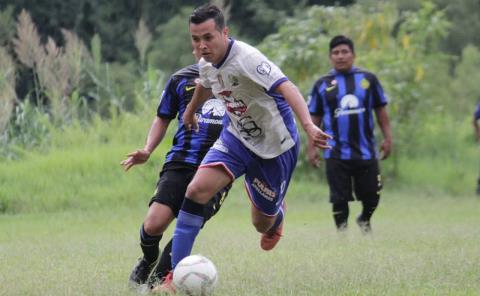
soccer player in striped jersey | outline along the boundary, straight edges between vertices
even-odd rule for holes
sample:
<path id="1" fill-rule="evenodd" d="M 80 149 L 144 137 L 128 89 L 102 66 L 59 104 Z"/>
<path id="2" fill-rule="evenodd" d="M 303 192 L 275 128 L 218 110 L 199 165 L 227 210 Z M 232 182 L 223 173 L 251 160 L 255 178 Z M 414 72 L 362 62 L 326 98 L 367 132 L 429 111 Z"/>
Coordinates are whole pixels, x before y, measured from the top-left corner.
<path id="1" fill-rule="evenodd" d="M 171 240 L 165 247 L 159 260 L 159 242 L 164 232 L 177 215 L 182 204 L 187 186 L 193 177 L 201 161 L 209 149 L 217 139 L 222 129 L 225 116 L 225 109 L 221 101 L 212 96 L 194 112 L 200 124 L 198 132 L 188 131 L 182 123 L 182 117 L 186 107 L 192 97 L 199 76 L 198 65 L 194 64 L 180 70 L 171 76 L 166 85 L 157 109 L 157 115 L 152 124 L 144 148 L 128 154 L 128 158 L 121 163 L 126 171 L 135 165 L 145 163 L 149 157 L 164 137 L 170 123 L 174 118 L 178 117 L 178 128 L 173 140 L 173 145 L 167 154 L 157 185 L 156 190 L 149 204 L 149 210 L 140 229 L 140 244 L 143 254 L 131 273 L 129 280 L 130 285 L 135 288 L 145 284 L 153 285 L 157 281 L 161 280 L 171 269 Z M 230 187 L 227 186 L 213 195 L 211 201 L 202 208 L 202 217 L 206 221 L 218 211 Z"/>
<path id="2" fill-rule="evenodd" d="M 473 125 L 475 132 L 475 140 L 478 142 L 480 142 L 480 127 L 478 123 L 478 121 L 480 118 L 480 102 L 479 102 L 476 107 L 475 111 L 473 115 Z M 480 176 L 477 181 L 477 185 L 476 192 L 477 195 L 480 195 Z"/>
<path id="3" fill-rule="evenodd" d="M 172 262 L 173 268 L 182 259 L 190 254 L 195 239 L 203 222 L 201 210 L 210 199 L 212 194 L 241 176 L 245 175 L 245 185 L 252 204 L 251 211 L 252 223 L 261 235 L 260 247 L 267 251 L 273 249 L 280 239 L 284 222 L 284 198 L 299 154 L 299 138 L 293 113 L 295 113 L 311 141 L 319 148 L 328 148 L 326 143 L 329 136 L 314 124 L 309 115 L 306 103 L 295 85 L 287 79 L 280 69 L 255 48 L 243 42 L 229 38 L 223 14 L 216 5 L 206 4 L 194 10 L 189 21 L 192 45 L 203 56 L 199 62 L 200 80 L 193 97 L 184 114 L 183 121 L 187 128 L 196 129 L 198 124 L 193 112 L 204 100 L 213 94 L 225 104 L 230 124 L 223 129 L 219 138 L 209 151 L 187 189 L 185 199 L 178 217 L 173 239 Z M 163 291 L 173 291 L 170 275 L 158 290 Z"/>
<path id="4" fill-rule="evenodd" d="M 325 160 L 327 180 L 330 188 L 330 201 L 333 206 L 333 217 L 338 230 L 345 230 L 348 224 L 349 208 L 348 202 L 353 200 L 352 189 L 355 194 L 356 199 L 362 202 L 363 209 L 356 221 L 363 233 L 369 233 L 371 229 L 370 219 L 378 204 L 382 185 L 378 162 L 378 155 L 374 133 L 374 125 L 373 112 L 375 114 L 384 139 L 380 147 L 381 154 L 380 159 L 386 159 L 392 150 L 392 138 L 387 110 L 386 109 L 387 101 L 380 83 L 376 76 L 372 73 L 354 66 L 355 56 L 354 44 L 351 39 L 341 35 L 331 39 L 329 46 L 329 56 L 333 69 L 314 84 L 309 100 L 309 109 L 313 122 L 319 126 L 323 123 L 324 130 L 333 136 L 329 143 L 333 149 L 323 151 L 323 156 Z M 308 158 L 310 163 L 316 167 L 319 165 L 319 153 L 312 143 L 308 144 Z"/>

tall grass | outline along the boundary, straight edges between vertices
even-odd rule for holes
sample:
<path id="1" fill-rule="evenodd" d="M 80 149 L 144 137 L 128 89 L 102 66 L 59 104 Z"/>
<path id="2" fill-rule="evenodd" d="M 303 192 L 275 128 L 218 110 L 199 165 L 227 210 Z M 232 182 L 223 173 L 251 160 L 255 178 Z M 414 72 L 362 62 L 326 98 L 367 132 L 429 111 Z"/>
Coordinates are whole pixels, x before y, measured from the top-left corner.
<path id="1" fill-rule="evenodd" d="M 171 144 L 168 137 L 147 164 L 124 173 L 119 164 L 127 153 L 143 145 L 147 131 L 155 112 L 141 116 L 125 114 L 110 121 L 103 121 L 98 117 L 89 126 L 78 122 L 61 130 L 54 130 L 50 135 L 49 146 L 20 152 L 21 160 L 0 161 L 0 212 L 8 213 L 31 212 L 49 212 L 70 209 L 89 209 L 117 204 L 134 204 L 137 199 L 152 195 L 156 178 L 167 148 Z"/>
<path id="2" fill-rule="evenodd" d="M 0 47 L 0 135 L 2 135 L 6 128 L 13 110 L 14 103 L 17 98 L 15 90 L 15 77 L 16 71 L 14 63 L 11 57 L 7 52 L 5 48 Z"/>

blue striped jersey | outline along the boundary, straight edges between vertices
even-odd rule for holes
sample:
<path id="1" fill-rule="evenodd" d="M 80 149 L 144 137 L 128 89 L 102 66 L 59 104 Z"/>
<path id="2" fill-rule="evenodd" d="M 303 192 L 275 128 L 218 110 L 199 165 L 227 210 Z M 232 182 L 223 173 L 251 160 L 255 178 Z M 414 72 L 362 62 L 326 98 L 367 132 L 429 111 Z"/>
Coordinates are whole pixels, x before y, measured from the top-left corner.
<path id="1" fill-rule="evenodd" d="M 308 102 L 310 115 L 323 117 L 323 130 L 334 137 L 329 142 L 333 149 L 324 150 L 324 158 L 347 159 L 377 159 L 378 155 L 374 133 L 374 125 L 373 110 L 387 104 L 383 89 L 377 77 L 373 73 L 354 67 L 349 72 L 343 73 L 333 70 L 321 78 L 314 84 Z"/>
<path id="2" fill-rule="evenodd" d="M 196 112 L 196 116 L 199 124 L 199 131 L 187 131 L 182 121 L 182 117 L 187 105 L 191 101 L 199 74 L 198 69 L 198 65 L 195 64 L 184 68 L 172 75 L 168 81 L 161 97 L 157 112 L 158 117 L 171 119 L 178 118 L 178 128 L 174 136 L 172 149 L 167 153 L 165 163 L 174 162 L 180 162 L 198 166 L 209 149 L 217 139 L 222 129 L 225 112 L 225 108 L 222 101 L 213 97 L 209 98 Z"/>

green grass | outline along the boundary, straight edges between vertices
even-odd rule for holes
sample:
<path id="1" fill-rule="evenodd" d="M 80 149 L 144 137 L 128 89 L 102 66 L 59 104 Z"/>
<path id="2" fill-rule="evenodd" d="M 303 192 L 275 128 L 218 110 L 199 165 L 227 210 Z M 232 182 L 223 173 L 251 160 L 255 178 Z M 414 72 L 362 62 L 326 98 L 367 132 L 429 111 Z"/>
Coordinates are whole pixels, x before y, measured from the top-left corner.
<path id="1" fill-rule="evenodd" d="M 335 232 L 327 199 L 328 189 L 320 173 L 301 165 L 289 189 L 287 221 L 284 238 L 274 252 L 262 252 L 259 247 L 259 236 L 251 225 L 249 206 L 241 181 L 237 182 L 224 207 L 200 234 L 193 253 L 201 253 L 212 259 L 219 271 L 220 281 L 216 295 L 477 295 L 480 290 L 480 198 L 466 193 L 474 191 L 477 171 L 476 147 L 465 139 L 440 154 L 417 158 L 400 158 L 398 179 L 387 179 L 385 192 L 373 223 L 374 233 L 373 237 L 363 237 L 352 221 L 348 233 L 340 235 Z M 118 164 L 131 150 L 142 147 L 152 114 L 141 116 L 125 115 L 107 122 L 96 120 L 88 127 L 73 125 L 51 134 L 50 146 L 19 153 L 20 160 L 0 160 L 0 295 L 136 295 L 126 285 L 129 273 L 140 253 L 138 245 L 138 229 L 146 212 L 146 205 L 152 193 L 164 155 L 170 145 L 174 127 L 148 163 L 125 173 Z M 351 222 L 359 211 L 359 203 L 353 203 Z M 387 162 L 381 165 L 387 168 L 393 163 Z"/>
<path id="2" fill-rule="evenodd" d="M 220 279 L 216 295 L 477 295 L 480 290 L 480 229 L 479 225 L 480 200 L 472 196 L 455 197 L 439 196 L 431 197 L 420 194 L 386 192 L 374 220 L 374 236 L 363 237 L 352 220 L 359 210 L 358 202 L 351 205 L 351 224 L 348 232 L 340 235 L 335 232 L 323 186 L 297 182 L 290 189 L 285 236 L 273 252 L 262 252 L 259 247 L 259 236 L 250 223 L 249 203 L 243 191 L 242 184 L 238 182 L 219 214 L 209 222 L 198 238 L 193 252 L 208 256 L 218 267 Z M 140 251 L 138 245 L 138 228 L 146 211 L 146 198 L 132 207 L 116 206 L 90 211 L 77 210 L 54 213 L 21 214 L 0 216 L 0 295 L 134 295 L 126 286 L 128 275 Z M 311 192 L 321 192 L 316 200 L 304 194 L 304 187 L 310 187 Z"/>

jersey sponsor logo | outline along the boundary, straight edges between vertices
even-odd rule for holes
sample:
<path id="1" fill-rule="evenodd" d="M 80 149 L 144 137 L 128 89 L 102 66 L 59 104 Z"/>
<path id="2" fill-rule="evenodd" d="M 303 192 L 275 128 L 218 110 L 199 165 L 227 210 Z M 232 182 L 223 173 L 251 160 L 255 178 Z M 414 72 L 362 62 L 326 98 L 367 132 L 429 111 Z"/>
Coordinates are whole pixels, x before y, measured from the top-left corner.
<path id="1" fill-rule="evenodd" d="M 342 98 L 340 102 L 340 108 L 336 108 L 334 116 L 337 118 L 341 116 L 343 116 L 353 114 L 357 114 L 365 112 L 365 108 L 359 108 L 359 100 L 355 95 L 351 94 L 348 94 L 343 97 Z"/>
<path id="2" fill-rule="evenodd" d="M 186 86 L 185 89 L 187 92 L 194 90 L 196 86 Z"/>
<path id="3" fill-rule="evenodd" d="M 210 124 L 221 125 L 223 124 L 223 119 L 207 118 L 204 117 L 200 114 L 196 114 L 197 122 L 200 123 Z"/>
<path id="4" fill-rule="evenodd" d="M 274 200 L 276 196 L 276 192 L 263 182 L 258 179 L 259 178 L 254 178 L 253 183 L 252 181 L 252 186 L 261 196 L 270 201 L 272 201 Z"/>
<path id="5" fill-rule="evenodd" d="M 226 147 L 221 139 L 217 139 L 217 141 L 213 144 L 211 148 L 222 152 L 227 153 L 229 152 L 228 148 Z"/>
<path id="6" fill-rule="evenodd" d="M 223 117 L 226 111 L 225 106 L 221 100 L 217 99 L 209 99 L 203 104 L 202 109 L 202 115 L 211 115 L 217 117 Z"/>
<path id="7" fill-rule="evenodd" d="M 257 72 L 261 75 L 269 75 L 271 71 L 271 67 L 270 64 L 264 61 L 263 60 L 256 68 Z"/>

